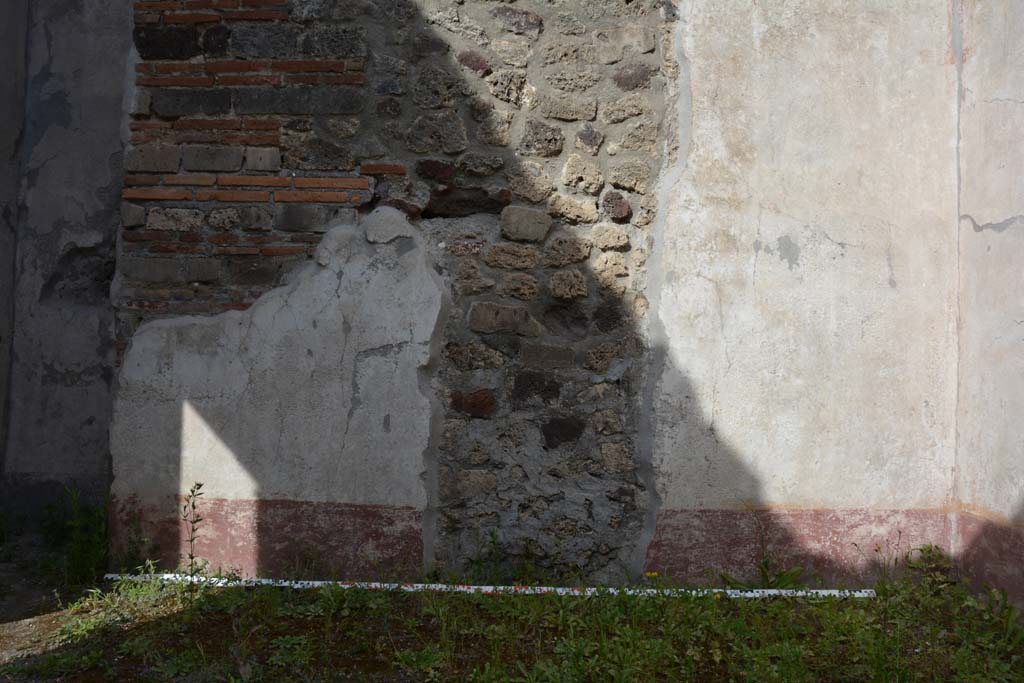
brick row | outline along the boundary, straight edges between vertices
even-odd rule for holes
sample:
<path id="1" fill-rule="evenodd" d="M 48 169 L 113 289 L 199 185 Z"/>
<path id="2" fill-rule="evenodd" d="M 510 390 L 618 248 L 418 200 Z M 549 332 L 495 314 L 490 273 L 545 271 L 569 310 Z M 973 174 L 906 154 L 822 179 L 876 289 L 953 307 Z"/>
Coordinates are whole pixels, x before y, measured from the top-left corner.
<path id="1" fill-rule="evenodd" d="M 189 76 L 183 75 L 161 76 L 138 76 L 137 85 L 145 87 L 193 87 L 238 86 L 326 85 L 363 85 L 366 81 L 365 74 L 357 72 L 331 74 L 220 74 L 215 76 L 203 75 Z"/>
<path id="2" fill-rule="evenodd" d="M 165 25 L 195 25 L 218 23 L 224 20 L 233 21 L 286 21 L 289 17 L 289 11 L 282 5 L 264 0 L 264 4 L 254 4 L 255 0 L 186 0 L 185 7 L 176 2 L 140 2 L 135 4 L 136 18 L 137 23 L 156 23 L 162 20 Z"/>
<path id="3" fill-rule="evenodd" d="M 281 137 L 276 133 L 259 133 L 227 132 L 216 130 L 203 130 L 159 129 L 147 131 L 133 131 L 131 135 L 131 141 L 133 145 L 139 145 L 156 142 L 163 142 L 171 144 L 184 143 L 213 143 L 231 145 L 271 146 L 279 146 Z"/>
<path id="4" fill-rule="evenodd" d="M 320 232 L 307 235 L 261 235 L 226 233 L 218 233 L 205 235 L 197 232 L 184 233 L 165 230 L 136 230 L 123 232 L 123 240 L 137 249 L 148 249 L 150 245 L 157 243 L 168 244 L 192 244 L 203 243 L 218 246 L 241 246 L 257 248 L 273 248 L 287 251 L 291 253 L 299 253 L 308 249 L 312 244 L 321 240 L 323 236 Z"/>
<path id="5" fill-rule="evenodd" d="M 365 70 L 365 59 L 361 58 L 347 59 L 285 60 L 221 60 L 202 62 L 147 62 L 136 65 L 136 71 L 141 74 L 203 74 L 210 75 L 254 73 L 252 72 L 288 74 L 361 72 Z"/>
<path id="6" fill-rule="evenodd" d="M 243 130 L 276 131 L 280 129 L 282 125 L 281 120 L 274 118 L 222 117 L 212 118 L 184 117 L 173 120 L 145 119 L 138 118 L 130 121 L 129 126 L 130 130 L 134 131 L 174 129 L 179 130 Z"/>
<path id="7" fill-rule="evenodd" d="M 131 186 L 155 186 L 161 184 L 179 186 L 211 186 L 215 185 L 235 187 L 269 187 L 301 190 L 316 189 L 330 189 L 369 190 L 370 186 L 369 179 L 365 177 L 323 177 L 225 174 L 213 174 L 197 173 L 168 175 L 154 174 L 133 174 L 125 176 L 125 184 Z"/>
<path id="8" fill-rule="evenodd" d="M 248 190 L 215 188 L 197 189 L 166 187 L 139 186 L 124 188 L 122 195 L 123 199 L 139 201 L 193 201 L 206 202 L 210 201 L 240 203 L 267 203 L 271 202 L 292 203 L 335 203 L 361 205 L 366 199 L 364 195 L 358 192 L 319 190 Z"/>

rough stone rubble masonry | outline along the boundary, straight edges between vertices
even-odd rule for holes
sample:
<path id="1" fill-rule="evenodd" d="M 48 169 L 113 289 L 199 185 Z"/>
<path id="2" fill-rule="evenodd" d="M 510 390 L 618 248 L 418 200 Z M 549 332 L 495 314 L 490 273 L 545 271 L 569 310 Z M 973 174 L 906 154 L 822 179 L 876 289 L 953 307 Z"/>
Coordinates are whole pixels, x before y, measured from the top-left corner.
<path id="1" fill-rule="evenodd" d="M 109 412 L 115 542 L 175 564 L 183 546 L 177 506 L 194 480 L 206 483 L 206 528 L 199 551 L 215 564 L 249 573 L 413 577 L 427 571 L 541 572 L 613 583 L 653 570 L 691 582 L 721 570 L 746 575 L 764 554 L 832 580 L 861 580 L 876 555 L 934 542 L 959 555 L 975 574 L 1021 590 L 1023 469 L 1015 407 L 1023 396 L 1018 254 L 1018 77 L 1010 42 L 1024 15 L 980 5 L 907 2 L 750 3 L 650 0 L 345 0 L 157 0 L 97 13 L 83 0 L 69 10 L 29 11 L 26 112 L 37 120 L 22 137 L 13 375 L 4 480 L 31 473 L 104 479 Z M 43 40 L 42 29 L 70 34 L 80 13 L 123 48 L 96 69 L 104 83 L 82 82 L 70 56 L 92 48 Z M 77 364 L 52 365 L 53 341 L 38 341 L 67 319 Z M 66 205 L 53 201 L 61 179 L 92 194 Z M 78 471 L 64 452 L 77 429 L 88 435 Z"/>

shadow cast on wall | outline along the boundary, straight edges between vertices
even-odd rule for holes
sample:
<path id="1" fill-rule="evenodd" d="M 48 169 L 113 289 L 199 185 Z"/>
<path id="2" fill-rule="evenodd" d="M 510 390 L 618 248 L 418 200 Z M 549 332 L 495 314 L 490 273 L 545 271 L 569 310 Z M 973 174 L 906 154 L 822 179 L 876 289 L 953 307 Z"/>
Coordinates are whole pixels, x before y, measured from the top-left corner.
<path id="1" fill-rule="evenodd" d="M 301 31 L 360 29 L 372 92 L 357 115 L 364 157 L 406 160 L 412 175 L 380 179 L 359 223 L 332 226 L 315 258 L 245 312 L 152 321 L 138 331 L 126 355 L 115 419 L 115 522 L 119 548 L 156 541 L 164 568 L 178 563 L 185 541 L 178 506 L 193 480 L 207 482 L 198 552 L 213 565 L 261 575 L 360 578 L 418 577 L 425 569 L 506 581 L 527 574 L 559 581 L 618 582 L 640 579 L 646 568 L 686 582 L 717 580 L 719 571 L 750 579 L 764 557 L 780 568 L 799 566 L 825 583 L 866 581 L 875 565 L 874 548 L 850 549 L 846 531 L 880 521 L 868 511 L 780 511 L 767 509 L 758 477 L 719 435 L 696 399 L 699 391 L 669 349 L 650 347 L 644 289 L 647 258 L 656 258 L 654 187 L 666 141 L 679 134 L 664 113 L 680 66 L 665 52 L 673 14 L 666 2 L 565 3 L 558 11 L 483 3 L 421 7 L 407 0 L 367 0 L 351 3 L 296 2 Z M 703 457 L 736 496 L 735 509 L 661 511 L 653 455 L 654 382 L 678 388 L 674 402 L 656 411 L 692 444 L 669 458 Z M 979 569 L 1017 533 L 996 525 L 981 530 L 963 557 Z M 337 120 L 310 112 L 316 134 L 307 154 L 340 159 Z M 633 39 L 610 61 L 591 40 L 625 22 L 662 40 Z M 471 10 L 487 13 L 502 36 L 482 44 Z M 929 519 L 935 539 L 950 538 L 949 514 Z M 413 219 L 415 228 L 379 207 L 399 208 Z M 645 178 L 628 177 L 629 161 L 649 170 Z M 581 102 L 595 102 L 593 110 L 572 111 Z M 885 533 L 898 530 L 901 521 L 891 517 Z M 657 106 L 627 108 L 632 98 Z"/>

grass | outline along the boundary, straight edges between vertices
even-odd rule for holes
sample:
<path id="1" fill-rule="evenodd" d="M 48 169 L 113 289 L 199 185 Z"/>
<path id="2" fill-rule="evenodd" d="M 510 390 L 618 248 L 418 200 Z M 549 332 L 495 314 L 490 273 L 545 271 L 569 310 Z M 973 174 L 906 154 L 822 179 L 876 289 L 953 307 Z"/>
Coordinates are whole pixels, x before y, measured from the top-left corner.
<path id="1" fill-rule="evenodd" d="M 182 585 L 122 582 L 91 592 L 72 605 L 47 654 L 23 659 L 0 669 L 0 681 L 42 680 L 237 681 L 464 681 L 476 682 L 667 681 L 849 681 L 853 682 L 950 681 L 1024 681 L 1024 622 L 999 592 L 977 594 L 955 579 L 947 562 L 928 550 L 909 559 L 898 576 L 879 582 L 877 600 L 827 599 L 731 600 L 715 596 L 634 598 L 605 594 L 590 598 L 546 596 L 501 596 L 384 592 L 328 587 L 316 590 L 204 588 L 192 597 Z"/>

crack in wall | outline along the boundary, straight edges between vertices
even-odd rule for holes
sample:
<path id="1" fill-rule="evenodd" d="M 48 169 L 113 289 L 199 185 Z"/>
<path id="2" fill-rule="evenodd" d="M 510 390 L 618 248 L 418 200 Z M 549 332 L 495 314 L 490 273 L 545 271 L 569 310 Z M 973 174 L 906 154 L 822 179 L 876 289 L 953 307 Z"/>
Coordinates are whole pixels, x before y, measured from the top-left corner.
<path id="1" fill-rule="evenodd" d="M 1015 229 L 1024 227 L 1024 214 L 1020 214 L 1006 218 L 1001 221 L 991 222 L 980 224 L 969 214 L 961 214 L 959 219 L 968 221 L 972 226 L 975 233 L 979 233 L 985 231 L 991 231 L 997 233 L 1002 233 L 1010 229 Z"/>

